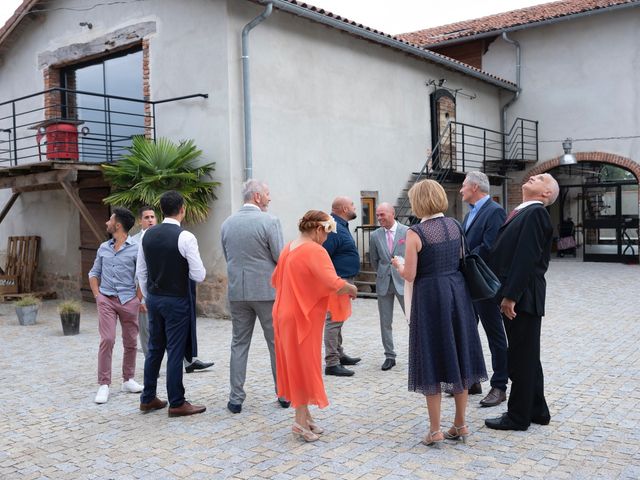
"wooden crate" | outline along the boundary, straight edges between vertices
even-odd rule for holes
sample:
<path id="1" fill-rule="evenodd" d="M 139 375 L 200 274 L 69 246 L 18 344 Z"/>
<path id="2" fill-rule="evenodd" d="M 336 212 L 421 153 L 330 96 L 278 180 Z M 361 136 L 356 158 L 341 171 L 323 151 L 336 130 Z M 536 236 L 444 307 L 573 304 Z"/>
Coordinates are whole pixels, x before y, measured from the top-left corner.
<path id="1" fill-rule="evenodd" d="M 5 274 L 11 276 L 16 276 L 18 279 L 18 292 L 23 293 L 32 291 L 39 257 L 39 252 L 41 237 L 37 236 L 12 236 L 8 238 L 7 257 L 7 265 L 5 270 Z"/>
<path id="2" fill-rule="evenodd" d="M 18 293 L 18 277 L 15 275 L 0 275 L 0 294 L 14 294 Z"/>

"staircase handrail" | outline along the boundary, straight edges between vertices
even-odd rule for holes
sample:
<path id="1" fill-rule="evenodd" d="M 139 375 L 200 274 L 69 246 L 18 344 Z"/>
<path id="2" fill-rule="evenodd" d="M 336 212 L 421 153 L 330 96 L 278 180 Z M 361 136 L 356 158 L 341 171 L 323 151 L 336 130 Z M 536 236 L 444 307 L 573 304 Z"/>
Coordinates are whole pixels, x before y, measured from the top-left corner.
<path id="1" fill-rule="evenodd" d="M 446 137 L 451 137 L 451 129 L 452 121 L 448 121 L 443 131 L 420 171 L 418 173 L 417 177 L 413 182 L 413 186 L 422 179 L 427 176 L 429 167 L 429 162 L 432 162 L 436 153 L 439 152 L 440 146 L 443 144 Z M 444 166 L 439 163 L 439 172 L 434 180 L 441 184 L 451 170 L 451 159 L 449 159 L 449 166 Z M 405 210 L 409 201 L 408 195 L 399 206 L 398 210 L 401 211 Z M 405 216 L 408 220 L 409 215 Z"/>

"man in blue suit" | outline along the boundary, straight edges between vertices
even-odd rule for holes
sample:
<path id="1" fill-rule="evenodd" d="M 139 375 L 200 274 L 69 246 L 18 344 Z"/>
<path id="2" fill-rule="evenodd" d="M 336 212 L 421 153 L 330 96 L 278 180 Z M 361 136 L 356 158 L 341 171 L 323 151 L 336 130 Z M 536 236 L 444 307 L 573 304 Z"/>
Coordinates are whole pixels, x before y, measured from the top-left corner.
<path id="1" fill-rule="evenodd" d="M 481 172 L 469 172 L 466 177 L 460 191 L 463 201 L 470 205 L 470 209 L 462 222 L 470 253 L 479 255 L 485 262 L 489 264 L 489 252 L 496 238 L 498 231 L 505 221 L 506 215 L 504 209 L 489 197 L 490 184 L 487 176 Z M 506 400 L 506 391 L 508 378 L 507 357 L 507 340 L 500 310 L 493 298 L 474 302 L 475 311 L 481 322 L 487 337 L 492 359 L 493 374 L 490 382 L 491 388 L 488 394 L 479 403 L 484 407 L 490 407 L 498 405 Z M 470 387 L 470 393 L 481 393 L 480 384 Z"/>

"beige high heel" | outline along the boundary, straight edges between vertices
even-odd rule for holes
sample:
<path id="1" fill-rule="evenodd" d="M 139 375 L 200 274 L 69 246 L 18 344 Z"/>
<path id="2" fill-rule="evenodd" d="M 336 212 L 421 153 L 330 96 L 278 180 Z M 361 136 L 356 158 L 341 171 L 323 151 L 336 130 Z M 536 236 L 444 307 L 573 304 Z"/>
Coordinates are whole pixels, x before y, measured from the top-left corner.
<path id="1" fill-rule="evenodd" d="M 315 433 L 310 430 L 305 428 L 298 424 L 299 423 L 294 422 L 292 429 L 292 435 L 301 437 L 304 441 L 309 442 L 313 442 L 318 440 L 320 438 Z"/>
<path id="2" fill-rule="evenodd" d="M 309 428 L 309 430 L 315 434 L 319 435 L 324 433 L 324 428 L 321 427 L 311 421 L 308 422 Z"/>
<path id="3" fill-rule="evenodd" d="M 448 440 L 452 440 L 456 441 L 459 440 L 463 443 L 467 444 L 467 438 L 470 433 L 467 425 L 457 426 L 453 425 L 449 430 L 444 432 L 444 437 Z"/>
<path id="4" fill-rule="evenodd" d="M 420 442 L 424 445 L 436 448 L 440 448 L 444 440 L 444 433 L 441 431 L 434 432 L 429 432 L 425 438 Z"/>

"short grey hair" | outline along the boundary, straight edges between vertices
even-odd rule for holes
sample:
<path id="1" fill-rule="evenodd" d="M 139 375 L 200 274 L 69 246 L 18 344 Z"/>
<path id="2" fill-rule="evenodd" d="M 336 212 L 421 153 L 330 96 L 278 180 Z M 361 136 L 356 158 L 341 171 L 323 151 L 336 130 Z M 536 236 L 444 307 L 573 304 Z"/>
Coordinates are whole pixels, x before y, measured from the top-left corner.
<path id="1" fill-rule="evenodd" d="M 474 184 L 478 186 L 480 191 L 484 193 L 489 193 L 490 189 L 490 183 L 487 175 L 482 172 L 478 171 L 468 172 L 465 179 L 470 183 Z"/>
<path id="2" fill-rule="evenodd" d="M 265 189 L 266 185 L 263 181 L 258 180 L 254 179 L 250 179 L 243 183 L 242 188 L 243 201 L 247 202 L 252 200 L 255 193 L 263 193 Z"/>

